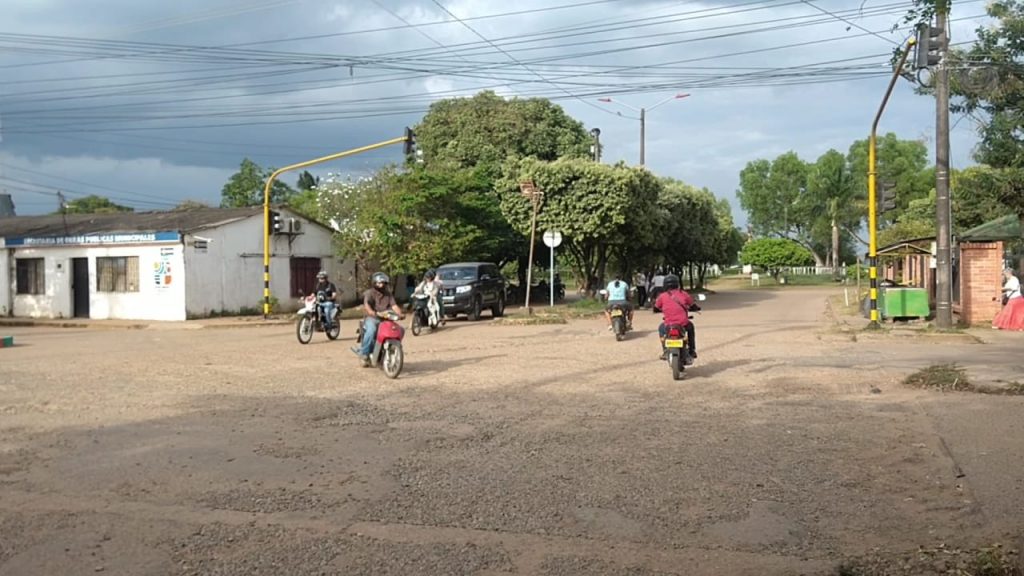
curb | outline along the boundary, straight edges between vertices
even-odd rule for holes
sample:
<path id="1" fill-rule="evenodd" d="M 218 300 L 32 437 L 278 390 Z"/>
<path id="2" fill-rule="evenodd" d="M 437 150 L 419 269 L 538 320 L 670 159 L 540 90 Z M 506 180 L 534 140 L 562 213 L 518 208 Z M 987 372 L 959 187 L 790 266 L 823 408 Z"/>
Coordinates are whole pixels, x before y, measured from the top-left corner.
<path id="1" fill-rule="evenodd" d="M 123 324 L 109 324 L 82 322 L 38 321 L 32 320 L 0 320 L 0 327 L 25 327 L 38 328 L 42 327 L 59 328 L 69 328 L 107 330 L 184 330 L 207 329 L 221 329 L 278 326 L 294 324 L 294 320 L 275 320 L 229 323 L 209 324 L 180 322 L 176 323 L 156 324 L 137 323 Z"/>

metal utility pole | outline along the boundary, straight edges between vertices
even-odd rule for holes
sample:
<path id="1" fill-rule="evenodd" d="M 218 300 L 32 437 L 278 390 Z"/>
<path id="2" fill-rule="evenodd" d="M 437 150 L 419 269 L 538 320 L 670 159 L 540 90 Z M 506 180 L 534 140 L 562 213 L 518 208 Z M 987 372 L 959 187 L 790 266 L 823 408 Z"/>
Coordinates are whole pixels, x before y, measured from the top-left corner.
<path id="1" fill-rule="evenodd" d="M 869 240 L 870 322 L 869 327 L 879 328 L 877 262 L 877 217 L 878 213 L 877 190 L 877 175 L 876 160 L 877 128 L 884 110 L 909 54 L 911 48 L 917 41 L 912 38 L 908 42 L 899 62 L 893 72 L 889 85 L 877 112 L 871 127 L 868 146 L 868 209 L 869 213 L 868 224 Z"/>
<path id="2" fill-rule="evenodd" d="M 649 108 L 638 108 L 611 98 L 599 98 L 598 101 L 608 103 L 616 103 L 633 110 L 639 113 L 640 129 L 640 159 L 639 163 L 641 166 L 645 165 L 645 131 L 646 113 L 664 104 L 676 99 L 682 99 L 691 95 L 688 93 L 680 93 L 669 97 L 657 103 Z"/>
<path id="3" fill-rule="evenodd" d="M 941 0 L 937 2 L 936 17 L 936 27 L 939 31 L 938 40 L 939 61 L 935 73 L 936 99 L 936 207 L 937 235 L 936 272 L 936 322 L 938 327 L 946 329 L 953 327 L 952 306 L 951 226 L 951 208 L 949 180 L 949 76 L 947 57 L 949 42 L 947 23 L 949 4 Z"/>

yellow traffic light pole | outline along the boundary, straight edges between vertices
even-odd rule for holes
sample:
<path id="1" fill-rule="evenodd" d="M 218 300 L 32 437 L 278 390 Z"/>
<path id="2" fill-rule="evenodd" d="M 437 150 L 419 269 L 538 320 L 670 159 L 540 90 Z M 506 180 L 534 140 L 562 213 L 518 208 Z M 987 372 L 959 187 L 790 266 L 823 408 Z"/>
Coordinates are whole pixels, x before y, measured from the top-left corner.
<path id="1" fill-rule="evenodd" d="M 278 176 L 286 172 L 303 168 L 337 159 L 404 142 L 409 144 L 413 138 L 412 132 L 407 129 L 405 136 L 350 150 L 283 167 L 275 170 L 267 180 L 264 192 L 264 252 L 263 256 L 264 274 L 264 293 L 263 314 L 265 319 L 270 312 L 270 205 L 270 193 L 273 183 Z"/>
<path id="2" fill-rule="evenodd" d="M 877 191 L 876 146 L 876 135 L 879 121 L 909 54 L 916 41 L 912 37 L 908 42 L 899 62 L 894 71 L 886 92 L 872 124 L 868 148 L 868 172 L 869 258 L 870 300 L 870 328 L 879 328 L 877 261 L 877 212 L 876 195 Z"/>

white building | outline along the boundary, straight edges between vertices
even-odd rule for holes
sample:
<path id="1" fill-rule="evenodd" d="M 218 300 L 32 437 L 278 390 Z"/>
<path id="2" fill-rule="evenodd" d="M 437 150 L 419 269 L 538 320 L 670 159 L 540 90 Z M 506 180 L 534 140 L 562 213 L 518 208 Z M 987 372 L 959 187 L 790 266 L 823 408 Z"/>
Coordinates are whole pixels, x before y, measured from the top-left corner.
<path id="1" fill-rule="evenodd" d="M 0 315 L 16 317 L 175 320 L 219 314 L 262 312 L 263 292 L 263 207 L 232 209 L 210 208 L 165 212 L 30 216 L 0 218 Z M 317 272 L 323 268 L 348 300 L 356 296 L 357 279 L 354 266 L 333 255 L 331 229 L 284 208 L 274 208 L 282 216 L 282 231 L 271 236 L 270 288 L 279 310 L 296 310 L 300 291 L 309 293 Z"/>

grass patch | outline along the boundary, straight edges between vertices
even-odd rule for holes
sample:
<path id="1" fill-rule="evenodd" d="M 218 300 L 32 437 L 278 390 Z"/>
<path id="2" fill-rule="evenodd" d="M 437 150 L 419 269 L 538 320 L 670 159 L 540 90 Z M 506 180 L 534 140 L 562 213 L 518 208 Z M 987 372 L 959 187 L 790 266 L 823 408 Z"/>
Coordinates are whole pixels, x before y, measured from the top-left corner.
<path id="1" fill-rule="evenodd" d="M 1024 395 L 1024 383 L 1015 381 L 1006 383 L 1001 386 L 975 385 L 970 383 L 964 369 L 958 367 L 954 364 L 943 364 L 928 367 L 909 376 L 904 380 L 904 384 L 917 388 L 928 389 L 944 392 L 956 391 L 1009 396 Z"/>
<path id="2" fill-rule="evenodd" d="M 912 575 L 957 576 L 1024 576 L 1024 570 L 1018 550 L 1008 550 L 997 544 L 992 546 L 972 549 L 953 548 L 942 545 L 930 548 L 920 548 L 910 555 L 885 557 L 869 556 L 842 563 L 836 570 L 837 576 L 908 576 Z"/>
<path id="3" fill-rule="evenodd" d="M 506 316 L 493 320 L 494 325 L 512 326 L 539 325 L 567 324 L 567 320 L 563 315 L 557 314 L 535 314 L 531 316 L 525 315 Z"/>
<path id="4" fill-rule="evenodd" d="M 584 298 L 572 302 L 560 308 L 560 312 L 571 317 L 589 317 L 605 313 L 606 303 L 598 299 Z"/>
<path id="5" fill-rule="evenodd" d="M 904 380 L 904 384 L 917 388 L 930 389 L 944 392 L 953 391 L 968 391 L 972 390 L 965 371 L 954 364 L 932 365 L 911 375 Z"/>

